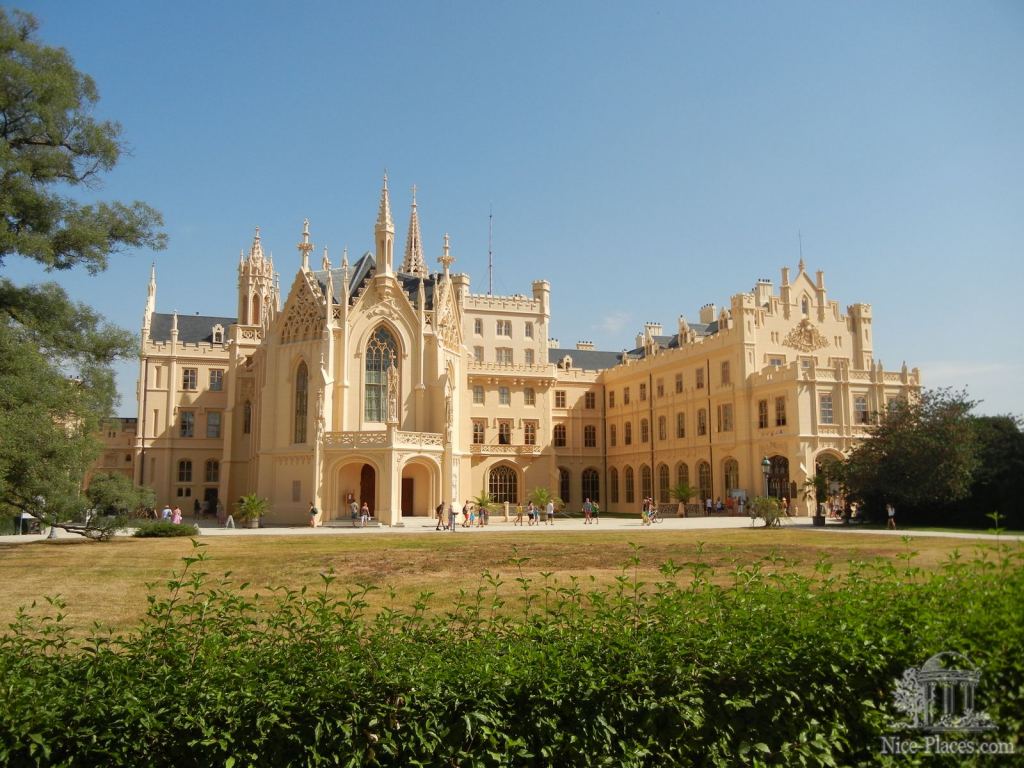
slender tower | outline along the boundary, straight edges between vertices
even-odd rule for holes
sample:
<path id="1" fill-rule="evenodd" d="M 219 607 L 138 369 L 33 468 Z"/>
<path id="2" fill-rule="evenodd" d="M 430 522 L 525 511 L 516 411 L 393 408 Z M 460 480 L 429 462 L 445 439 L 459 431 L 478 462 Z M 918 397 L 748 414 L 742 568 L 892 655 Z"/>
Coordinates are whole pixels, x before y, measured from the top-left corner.
<path id="1" fill-rule="evenodd" d="M 376 263 L 377 275 L 392 274 L 394 238 L 395 230 L 391 215 L 387 173 L 385 173 L 381 192 L 378 215 L 375 227 Z"/>

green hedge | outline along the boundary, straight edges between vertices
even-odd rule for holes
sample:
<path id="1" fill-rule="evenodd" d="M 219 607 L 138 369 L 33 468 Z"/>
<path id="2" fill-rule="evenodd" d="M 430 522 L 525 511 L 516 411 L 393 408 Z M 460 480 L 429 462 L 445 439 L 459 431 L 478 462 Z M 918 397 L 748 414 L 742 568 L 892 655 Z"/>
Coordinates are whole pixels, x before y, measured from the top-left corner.
<path id="1" fill-rule="evenodd" d="M 990 738 L 1013 740 L 1024 730 L 1024 575 L 1021 552 L 1002 549 L 925 574 L 906 562 L 860 564 L 838 579 L 823 560 L 811 578 L 797 574 L 778 557 L 735 567 L 724 587 L 702 562 L 663 566 L 658 584 L 637 583 L 631 563 L 611 589 L 586 589 L 580 584 L 483 575 L 481 588 L 448 607 L 431 606 L 426 596 L 409 610 L 387 609 L 370 615 L 365 590 L 341 590 L 329 574 L 317 590 L 253 595 L 250 589 L 205 576 L 201 550 L 172 581 L 170 595 L 152 600 L 146 622 L 130 636 L 73 641 L 63 623 L 22 614 L 0 643 L 0 763 L 13 765 L 296 766 L 476 766 L 885 765 L 879 742 L 895 717 L 891 695 L 897 677 L 939 651 L 966 653 L 982 672 L 978 703 L 1000 727 Z M 963 756 L 932 760 L 928 765 L 965 765 Z M 904 757 L 890 764 L 926 764 Z"/>
<path id="2" fill-rule="evenodd" d="M 133 536 L 142 538 L 151 537 L 189 537 L 199 535 L 199 530 L 195 525 L 182 523 L 178 524 L 163 520 L 159 521 L 142 521 L 137 526 Z"/>

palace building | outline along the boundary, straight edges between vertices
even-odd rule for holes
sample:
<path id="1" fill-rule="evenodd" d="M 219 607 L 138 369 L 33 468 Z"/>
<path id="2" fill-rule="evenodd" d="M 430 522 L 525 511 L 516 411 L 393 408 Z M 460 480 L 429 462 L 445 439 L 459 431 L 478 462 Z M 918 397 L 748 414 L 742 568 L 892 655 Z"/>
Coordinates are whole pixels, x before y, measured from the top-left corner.
<path id="1" fill-rule="evenodd" d="M 300 265 L 284 296 L 272 261 L 263 252 L 259 230 L 238 264 L 237 311 L 233 317 L 157 313 L 155 270 L 150 280 L 142 328 L 137 417 L 131 463 L 136 482 L 153 487 L 160 502 L 230 504 L 251 491 L 270 500 L 269 524 L 303 524 L 311 500 L 327 522 L 348 518 L 350 501 L 366 502 L 377 519 L 388 526 L 432 515 L 436 504 L 461 501 L 487 491 L 498 501 L 524 501 L 532 488 L 545 486 L 577 510 L 587 496 L 611 511 L 635 511 L 645 496 L 669 504 L 669 488 L 685 481 L 703 497 L 788 496 L 808 511 L 799 491 L 820 464 L 848 452 L 890 401 L 913 394 L 920 386 L 918 370 L 885 371 L 874 358 L 871 307 L 864 303 L 842 308 L 827 295 L 823 273 L 782 270 L 778 290 L 767 279 L 732 297 L 729 307 L 703 306 L 697 323 L 680 318 L 672 334 L 648 322 L 631 351 L 603 353 L 585 341 L 564 349 L 551 337 L 549 282 L 536 279 L 527 294 L 500 296 L 472 294 L 468 275 L 455 273 L 447 234 L 434 272 L 426 264 L 414 191 L 403 261 L 398 265 L 387 178 L 381 190 L 373 251 L 334 266 L 325 251 L 316 269 L 307 221 L 298 246 Z"/>

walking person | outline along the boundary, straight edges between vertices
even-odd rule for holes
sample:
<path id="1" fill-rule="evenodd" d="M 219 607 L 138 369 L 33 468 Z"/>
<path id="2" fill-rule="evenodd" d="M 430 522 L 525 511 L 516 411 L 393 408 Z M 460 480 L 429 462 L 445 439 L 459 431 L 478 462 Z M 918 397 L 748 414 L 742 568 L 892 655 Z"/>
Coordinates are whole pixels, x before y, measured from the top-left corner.
<path id="1" fill-rule="evenodd" d="M 546 506 L 546 525 L 554 525 L 555 506 L 553 500 L 549 500 Z"/>
<path id="2" fill-rule="evenodd" d="M 589 498 L 586 498 L 581 510 L 584 516 L 584 524 L 591 524 L 593 508 Z"/>
<path id="3" fill-rule="evenodd" d="M 599 518 L 600 510 L 598 502 L 595 500 L 592 504 L 591 514 L 591 518 L 592 524 L 599 524 Z"/>
<path id="4" fill-rule="evenodd" d="M 887 529 L 896 530 L 895 517 L 895 509 L 892 503 L 886 503 L 887 523 Z"/>
<path id="5" fill-rule="evenodd" d="M 233 515 L 230 511 L 227 511 L 224 522 L 223 526 L 226 530 L 228 528 L 235 529 L 235 523 Z"/>
<path id="6" fill-rule="evenodd" d="M 354 497 L 350 496 L 350 501 L 349 506 L 350 512 L 350 516 L 353 521 L 359 518 L 359 506 Z"/>
<path id="7" fill-rule="evenodd" d="M 437 520 L 437 524 L 435 530 L 439 531 L 448 529 L 444 522 L 444 506 L 443 502 L 440 502 L 435 509 L 435 512 Z"/>
<path id="8" fill-rule="evenodd" d="M 316 528 L 316 526 L 318 511 L 315 506 L 313 501 L 309 501 L 309 517 L 310 521 L 309 523 L 310 527 Z"/>
<path id="9" fill-rule="evenodd" d="M 179 507 L 175 507 L 172 515 L 171 522 L 176 525 L 180 525 L 182 522 L 182 513 Z"/>
<path id="10" fill-rule="evenodd" d="M 711 515 L 713 506 L 711 498 L 707 496 L 705 503 L 706 515 L 709 516 Z"/>
<path id="11" fill-rule="evenodd" d="M 370 513 L 368 503 L 364 501 L 360 509 L 360 517 L 361 527 L 365 528 L 370 517 Z"/>
<path id="12" fill-rule="evenodd" d="M 456 514 L 453 506 L 449 503 L 447 510 L 448 524 L 448 528 L 451 532 L 455 532 L 456 522 Z"/>
<path id="13" fill-rule="evenodd" d="M 513 525 L 523 526 L 523 517 L 524 511 L 522 503 L 517 503 L 516 508 L 516 517 L 514 521 L 513 520 Z"/>

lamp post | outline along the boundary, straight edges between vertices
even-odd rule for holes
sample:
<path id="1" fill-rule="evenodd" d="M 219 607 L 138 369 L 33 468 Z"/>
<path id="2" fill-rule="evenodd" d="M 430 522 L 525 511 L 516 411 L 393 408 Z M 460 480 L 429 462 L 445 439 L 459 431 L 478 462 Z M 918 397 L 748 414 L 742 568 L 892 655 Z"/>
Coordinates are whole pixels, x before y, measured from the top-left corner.
<path id="1" fill-rule="evenodd" d="M 762 472 L 764 477 L 764 495 L 767 499 L 769 495 L 769 475 L 771 467 L 771 462 L 766 455 L 761 463 Z"/>

